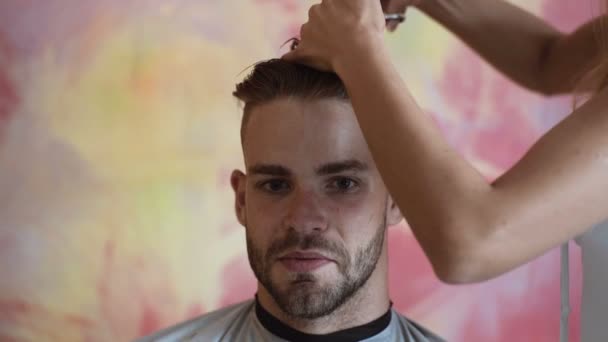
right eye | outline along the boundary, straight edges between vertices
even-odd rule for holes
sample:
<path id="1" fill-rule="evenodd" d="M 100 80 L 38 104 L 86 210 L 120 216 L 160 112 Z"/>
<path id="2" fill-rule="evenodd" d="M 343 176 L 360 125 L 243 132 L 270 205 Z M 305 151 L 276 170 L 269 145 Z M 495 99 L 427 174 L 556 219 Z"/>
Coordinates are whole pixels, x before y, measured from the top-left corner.
<path id="1" fill-rule="evenodd" d="M 280 179 L 271 179 L 258 183 L 256 187 L 261 189 L 266 192 L 272 194 L 281 194 L 286 192 L 290 190 L 290 185 L 286 180 Z"/>

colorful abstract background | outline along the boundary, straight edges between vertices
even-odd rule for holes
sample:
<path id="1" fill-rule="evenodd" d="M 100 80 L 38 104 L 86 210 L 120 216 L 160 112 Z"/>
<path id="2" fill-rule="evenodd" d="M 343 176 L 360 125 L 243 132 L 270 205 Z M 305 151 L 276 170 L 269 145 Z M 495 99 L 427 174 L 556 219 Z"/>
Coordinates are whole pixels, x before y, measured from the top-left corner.
<path id="1" fill-rule="evenodd" d="M 280 55 L 282 42 L 298 33 L 312 1 L 291 0 L 45 0 L 1 0 L 0 5 L 0 341 L 128 341 L 174 323 L 253 296 L 256 284 L 246 257 L 244 230 L 235 220 L 228 174 L 243 164 L 238 135 L 241 112 L 230 92 L 252 63 Z M 449 142 L 489 179 L 495 178 L 520 158 L 536 139 L 571 110 L 571 97 L 544 98 L 519 88 L 492 69 L 449 33 L 414 9 L 399 32 L 386 36 L 401 74 L 429 115 L 433 116 Z M 390 229 L 390 290 L 396 309 L 453 341 L 556 341 L 559 334 L 559 254 L 556 250 L 495 280 L 472 286 L 441 285 L 405 224 Z M 566 32 L 599 12 L 591 0 L 518 0 L 513 2 L 544 18 Z M 578 341 L 581 290 L 580 251 L 572 246 L 572 341 Z"/>

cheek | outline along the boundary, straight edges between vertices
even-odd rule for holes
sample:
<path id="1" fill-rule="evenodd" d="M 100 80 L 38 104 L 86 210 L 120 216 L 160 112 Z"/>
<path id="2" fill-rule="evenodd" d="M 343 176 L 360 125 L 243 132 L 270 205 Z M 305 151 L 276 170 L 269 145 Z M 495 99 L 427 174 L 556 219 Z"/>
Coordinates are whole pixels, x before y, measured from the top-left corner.
<path id="1" fill-rule="evenodd" d="M 252 235 L 263 237 L 273 236 L 274 232 L 280 228 L 286 210 L 282 204 L 277 202 L 258 198 L 251 198 L 246 208 L 247 214 L 247 225 Z"/>
<path id="2" fill-rule="evenodd" d="M 247 248 L 249 253 L 253 253 L 253 256 L 258 264 L 261 264 L 265 262 L 266 257 L 270 242 L 268 239 L 269 234 L 262 230 L 258 229 L 254 226 L 247 226 Z"/>
<path id="3" fill-rule="evenodd" d="M 253 185 L 249 185 L 247 189 L 246 199 L 248 207 L 253 211 L 269 212 L 273 212 L 279 210 L 282 205 L 284 205 L 285 199 L 282 197 L 277 195 L 273 195 L 266 193 L 260 189 L 256 189 Z"/>
<path id="4" fill-rule="evenodd" d="M 323 205 L 331 214 L 346 218 L 361 214 L 361 213 L 369 211 L 372 203 L 374 202 L 368 193 L 359 193 L 357 194 L 346 194 L 328 195 L 325 199 L 324 197 Z"/>
<path id="5" fill-rule="evenodd" d="M 381 204 L 384 202 L 374 198 L 369 195 L 358 195 L 329 198 L 325 205 L 332 217 L 345 225 L 352 226 L 363 227 L 369 225 L 374 225 L 373 223 L 383 218 L 385 211 Z"/>
<path id="6" fill-rule="evenodd" d="M 340 235 L 347 247 L 351 252 L 357 248 L 363 243 L 369 241 L 370 238 L 375 235 L 380 226 L 384 224 L 385 212 L 385 208 L 377 204 L 384 202 L 365 200 L 356 200 L 352 199 L 347 201 L 334 202 L 331 206 L 331 221 L 333 221 Z"/>

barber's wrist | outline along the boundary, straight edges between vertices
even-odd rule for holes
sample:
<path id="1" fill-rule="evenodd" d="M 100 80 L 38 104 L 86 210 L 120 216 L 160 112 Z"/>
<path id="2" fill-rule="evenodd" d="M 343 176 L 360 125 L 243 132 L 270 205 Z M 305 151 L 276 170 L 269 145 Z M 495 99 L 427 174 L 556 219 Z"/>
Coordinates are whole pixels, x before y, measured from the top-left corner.
<path id="1" fill-rule="evenodd" d="M 347 53 L 343 53 L 339 57 L 335 59 L 333 67 L 335 73 L 345 82 L 354 76 L 364 68 L 370 67 L 372 63 L 377 63 L 386 59 L 390 62 L 388 50 L 381 36 L 380 38 L 366 40 L 365 44 L 362 44 Z"/>

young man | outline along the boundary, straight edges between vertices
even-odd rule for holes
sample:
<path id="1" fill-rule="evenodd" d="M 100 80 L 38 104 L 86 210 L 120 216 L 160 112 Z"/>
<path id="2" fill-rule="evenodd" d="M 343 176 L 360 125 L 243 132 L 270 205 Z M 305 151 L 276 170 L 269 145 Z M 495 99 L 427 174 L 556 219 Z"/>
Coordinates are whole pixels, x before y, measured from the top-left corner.
<path id="1" fill-rule="evenodd" d="M 258 291 L 255 299 L 213 312 L 159 333 L 142 341 L 432 341 L 443 340 L 392 310 L 388 292 L 386 227 L 401 222 L 402 217 L 384 185 L 363 137 L 342 83 L 335 74 L 322 72 L 280 60 L 259 63 L 245 81 L 238 85 L 234 95 L 245 103 L 241 134 L 246 172 L 234 171 L 231 178 L 238 220 L 245 227 L 249 260 L 258 281 Z"/>

